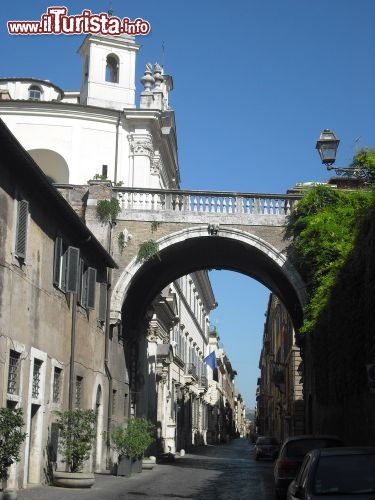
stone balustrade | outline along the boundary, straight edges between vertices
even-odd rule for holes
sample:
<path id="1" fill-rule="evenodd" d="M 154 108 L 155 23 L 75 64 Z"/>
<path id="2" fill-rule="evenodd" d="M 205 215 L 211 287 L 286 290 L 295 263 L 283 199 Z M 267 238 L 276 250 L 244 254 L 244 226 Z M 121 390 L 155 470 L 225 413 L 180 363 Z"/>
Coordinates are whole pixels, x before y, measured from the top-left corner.
<path id="1" fill-rule="evenodd" d="M 295 195 L 279 194 L 241 193 L 222 192 L 174 190 L 131 188 L 114 188 L 123 210 L 161 211 L 197 213 L 231 214 L 270 215 L 278 215 L 285 216 L 290 214 L 294 204 L 300 197 Z"/>

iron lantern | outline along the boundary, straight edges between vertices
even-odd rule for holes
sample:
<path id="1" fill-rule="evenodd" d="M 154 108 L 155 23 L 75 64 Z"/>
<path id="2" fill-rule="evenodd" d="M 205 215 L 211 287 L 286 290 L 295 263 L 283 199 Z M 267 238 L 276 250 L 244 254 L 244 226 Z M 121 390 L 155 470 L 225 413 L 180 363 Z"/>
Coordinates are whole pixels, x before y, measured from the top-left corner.
<path id="1" fill-rule="evenodd" d="M 324 129 L 321 133 L 318 140 L 317 139 L 316 148 L 319 153 L 322 163 L 329 168 L 334 163 L 336 159 L 336 155 L 338 147 L 340 141 L 330 129 Z"/>

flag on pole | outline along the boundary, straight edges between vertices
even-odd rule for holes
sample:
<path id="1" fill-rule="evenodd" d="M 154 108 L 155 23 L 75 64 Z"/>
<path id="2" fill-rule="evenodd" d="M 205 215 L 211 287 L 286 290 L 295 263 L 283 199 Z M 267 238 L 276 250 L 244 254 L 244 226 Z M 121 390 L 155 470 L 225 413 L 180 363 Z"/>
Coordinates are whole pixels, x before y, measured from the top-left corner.
<path id="1" fill-rule="evenodd" d="M 214 371 L 217 367 L 217 365 L 215 351 L 212 351 L 209 355 L 204 358 L 204 362 Z"/>

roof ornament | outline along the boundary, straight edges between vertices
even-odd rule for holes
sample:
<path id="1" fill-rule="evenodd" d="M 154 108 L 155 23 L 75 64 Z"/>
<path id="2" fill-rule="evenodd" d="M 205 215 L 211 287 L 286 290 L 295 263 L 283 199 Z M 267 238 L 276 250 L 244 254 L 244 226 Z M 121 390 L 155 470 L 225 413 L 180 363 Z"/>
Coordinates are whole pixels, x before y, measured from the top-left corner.
<path id="1" fill-rule="evenodd" d="M 155 82 L 155 90 L 159 90 L 161 85 L 164 80 L 163 73 L 163 69 L 161 65 L 157 63 L 155 63 L 154 67 L 154 71 L 153 75 Z"/>
<path id="2" fill-rule="evenodd" d="M 151 88 L 155 82 L 155 78 L 152 74 L 152 65 L 151 63 L 147 63 L 145 67 L 145 70 L 143 75 L 141 79 L 141 82 L 144 87 L 144 91 L 149 92 L 151 92 Z"/>

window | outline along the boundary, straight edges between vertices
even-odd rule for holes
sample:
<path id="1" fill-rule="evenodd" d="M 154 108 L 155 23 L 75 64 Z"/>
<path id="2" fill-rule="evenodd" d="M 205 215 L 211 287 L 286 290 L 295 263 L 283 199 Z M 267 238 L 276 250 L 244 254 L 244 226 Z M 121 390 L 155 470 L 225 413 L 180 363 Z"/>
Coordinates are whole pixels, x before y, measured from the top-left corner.
<path id="1" fill-rule="evenodd" d="M 54 368 L 53 383 L 53 401 L 54 403 L 58 403 L 60 402 L 61 394 L 61 387 L 62 369 L 57 367 Z"/>
<path id="2" fill-rule="evenodd" d="M 78 297 L 78 301 L 81 305 L 87 309 L 95 309 L 95 297 L 96 279 L 97 273 L 96 269 L 92 267 L 88 267 L 85 262 L 81 258 L 80 263 L 80 287 Z"/>
<path id="3" fill-rule="evenodd" d="M 16 232 L 15 251 L 16 257 L 20 260 L 24 261 L 26 257 L 27 226 L 28 224 L 29 202 L 25 200 L 19 200 L 17 207 L 17 221 Z"/>
<path id="4" fill-rule="evenodd" d="M 42 92 L 41 88 L 35 85 L 33 85 L 29 87 L 29 100 L 38 101 L 40 101 L 41 100 Z"/>
<path id="5" fill-rule="evenodd" d="M 116 414 L 117 402 L 117 392 L 118 391 L 114 390 L 112 392 L 112 415 L 114 415 Z"/>
<path id="6" fill-rule="evenodd" d="M 65 245 L 61 237 L 57 237 L 55 243 L 54 256 L 54 260 L 53 283 L 66 293 L 77 293 L 79 285 L 80 252 L 78 248 Z"/>
<path id="7" fill-rule="evenodd" d="M 118 57 L 113 54 L 111 54 L 107 56 L 106 64 L 106 68 L 105 81 L 114 83 L 118 83 L 119 81 L 119 66 Z"/>
<path id="8" fill-rule="evenodd" d="M 10 394 L 15 395 L 19 393 L 20 368 L 20 353 L 14 350 L 10 350 L 9 360 L 8 383 L 7 391 L 9 395 Z"/>
<path id="9" fill-rule="evenodd" d="M 82 403 L 82 399 L 83 381 L 83 377 L 77 376 L 76 378 L 75 404 L 76 408 L 80 408 Z"/>
<path id="10" fill-rule="evenodd" d="M 39 397 L 40 391 L 40 380 L 42 361 L 37 359 L 34 359 L 33 370 L 32 391 L 32 398 L 36 399 Z"/>

